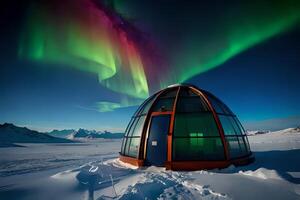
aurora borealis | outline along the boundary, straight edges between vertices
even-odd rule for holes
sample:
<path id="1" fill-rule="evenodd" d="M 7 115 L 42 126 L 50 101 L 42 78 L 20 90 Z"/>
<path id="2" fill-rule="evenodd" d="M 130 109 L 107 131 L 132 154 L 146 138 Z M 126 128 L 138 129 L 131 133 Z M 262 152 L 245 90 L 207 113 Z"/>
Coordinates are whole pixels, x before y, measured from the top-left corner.
<path id="1" fill-rule="evenodd" d="M 129 23 L 114 11 L 106 8 L 104 4 L 89 0 L 83 0 L 73 1 L 68 0 L 64 1 L 51 1 L 47 4 L 39 2 L 35 2 L 30 5 L 27 12 L 27 18 L 21 36 L 18 54 L 21 59 L 28 59 L 40 62 L 64 63 L 70 67 L 96 74 L 100 84 L 111 90 L 124 94 L 121 98 L 126 99 L 126 104 L 123 99 L 118 102 L 101 102 L 97 103 L 100 111 L 109 111 L 120 107 L 134 105 L 130 98 L 145 99 L 152 92 L 174 83 L 183 82 L 196 75 L 217 67 L 239 53 L 286 30 L 300 21 L 300 11 L 293 4 L 287 5 L 283 8 L 279 5 L 275 5 L 270 11 L 256 10 L 254 15 L 250 12 L 240 12 L 233 15 L 229 10 L 225 10 L 224 15 L 225 20 L 219 21 L 215 24 L 216 28 L 225 31 L 221 37 L 217 32 L 210 35 L 210 40 L 198 39 L 196 35 L 184 39 L 185 45 L 183 54 L 165 56 L 166 62 L 164 67 L 162 63 L 157 62 L 158 58 L 150 54 L 157 49 L 148 48 L 150 41 L 138 30 L 128 27 Z M 240 6 L 241 11 L 245 10 L 244 6 Z"/>
<path id="2" fill-rule="evenodd" d="M 197 77 L 208 76 L 250 50 L 275 39 L 298 28 L 300 21 L 300 1 L 247 1 L 243 2 L 193 1 L 188 2 L 176 0 L 172 1 L 164 0 L 160 1 L 114 0 L 85 0 L 43 1 L 31 0 L 25 3 L 14 2 L 10 3 L 7 16 L 15 16 L 15 24 L 10 22 L 10 17 L 5 20 L 14 27 L 8 30 L 14 33 L 10 36 L 16 44 L 9 47 L 9 57 L 16 62 L 29 66 L 31 75 L 22 75 L 36 77 L 40 82 L 40 88 L 33 91 L 33 96 L 46 92 L 50 87 L 55 95 L 55 90 L 61 90 L 62 97 L 66 94 L 67 100 L 58 104 L 67 104 L 92 112 L 97 111 L 99 115 L 114 115 L 139 104 L 152 93 L 174 83 L 186 82 L 201 83 Z M 247 67 L 250 74 L 263 67 L 259 62 L 256 66 L 249 66 L 241 61 L 239 68 Z M 28 68 L 24 68 L 12 72 L 21 74 Z M 55 74 L 60 74 L 65 78 L 50 78 Z M 219 79 L 225 82 L 228 77 L 219 75 Z M 60 89 L 56 87 L 61 80 L 65 85 L 60 85 Z M 6 102 L 10 102 L 12 98 L 7 95 Z M 19 13 L 14 14 L 16 7 Z M 12 95 L 21 95 L 19 92 Z M 287 68 L 286 64 L 281 68 Z M 13 68 L 7 65 L 7 69 Z M 273 71 L 280 71 L 279 68 Z M 6 39 L 3 37 L 4 44 Z"/>
<path id="3" fill-rule="evenodd" d="M 144 68 L 146 67 L 145 62 L 142 62 L 142 54 L 135 39 L 121 27 L 122 21 L 116 23 L 116 16 L 111 17 L 103 11 L 100 5 L 96 6 L 95 2 L 88 0 L 81 0 L 77 1 L 63 1 L 52 1 L 48 4 L 34 2 L 28 11 L 28 17 L 24 30 L 21 35 L 21 39 L 18 53 L 21 59 L 28 59 L 40 62 L 44 62 L 63 63 L 76 69 L 93 73 L 97 75 L 99 83 L 104 85 L 109 89 L 116 91 L 135 98 L 146 98 L 149 94 L 148 86 Z M 113 109 L 116 104 L 102 102 L 97 104 L 100 106 L 100 111 L 108 111 L 109 104 Z M 69 12 L 64 12 L 67 7 Z M 127 106 L 131 104 L 122 104 Z"/>

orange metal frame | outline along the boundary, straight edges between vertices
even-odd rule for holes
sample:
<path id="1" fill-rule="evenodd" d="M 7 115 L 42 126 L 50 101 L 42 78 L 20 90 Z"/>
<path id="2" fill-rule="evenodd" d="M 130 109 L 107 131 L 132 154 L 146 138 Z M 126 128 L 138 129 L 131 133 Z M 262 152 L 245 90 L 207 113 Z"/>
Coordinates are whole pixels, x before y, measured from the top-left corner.
<path id="1" fill-rule="evenodd" d="M 144 165 L 144 160 L 134 158 L 126 156 L 120 155 L 119 158 L 122 162 L 128 163 L 135 166 L 140 167 Z"/>
<path id="2" fill-rule="evenodd" d="M 179 170 L 196 170 L 203 169 L 224 168 L 232 164 L 241 164 L 239 165 L 247 164 L 255 159 L 249 155 L 238 159 L 230 160 L 228 147 L 225 139 L 225 135 L 220 121 L 218 117 L 216 112 L 208 99 L 205 94 L 198 89 L 194 87 L 189 86 L 189 88 L 195 92 L 204 99 L 213 115 L 215 122 L 216 122 L 221 139 L 224 148 L 225 160 L 217 161 L 172 161 L 172 142 L 175 117 L 175 111 L 181 86 L 178 86 L 178 88 L 174 102 L 172 110 L 173 111 L 157 112 L 148 113 L 145 122 L 148 126 L 144 126 L 143 132 L 141 138 L 141 144 L 139 150 L 139 154 L 138 159 L 126 156 L 120 155 L 120 160 L 124 162 L 129 163 L 135 166 L 144 166 L 144 162 L 146 158 L 147 146 L 148 133 L 150 128 L 151 122 L 153 116 L 164 115 L 171 115 L 170 122 L 169 130 L 167 140 L 167 160 L 165 164 L 166 169 Z M 165 91 L 169 89 L 168 87 L 167 89 L 163 90 L 156 96 L 152 105 L 154 105 L 156 102 L 158 97 Z M 150 111 L 152 107 L 151 106 Z"/>
<path id="3" fill-rule="evenodd" d="M 145 161 L 146 157 L 147 148 L 148 136 L 152 120 L 152 117 L 156 116 L 165 115 L 171 115 L 172 117 L 173 112 L 171 111 L 168 111 L 164 112 L 152 112 L 150 116 L 149 122 L 147 126 L 146 136 L 145 138 L 144 147 L 143 158 Z M 167 149 L 167 155 L 168 157 L 168 152 L 169 152 Z M 170 126 L 169 129 L 170 131 Z M 168 140 L 167 142 L 169 142 Z"/>

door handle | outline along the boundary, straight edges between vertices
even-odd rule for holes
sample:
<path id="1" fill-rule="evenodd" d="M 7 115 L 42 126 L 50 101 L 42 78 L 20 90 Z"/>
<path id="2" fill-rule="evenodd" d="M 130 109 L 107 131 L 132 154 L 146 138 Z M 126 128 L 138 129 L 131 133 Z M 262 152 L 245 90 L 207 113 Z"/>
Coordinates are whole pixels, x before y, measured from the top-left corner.
<path id="1" fill-rule="evenodd" d="M 152 146 L 157 146 L 157 141 L 155 140 L 154 139 L 151 143 Z"/>

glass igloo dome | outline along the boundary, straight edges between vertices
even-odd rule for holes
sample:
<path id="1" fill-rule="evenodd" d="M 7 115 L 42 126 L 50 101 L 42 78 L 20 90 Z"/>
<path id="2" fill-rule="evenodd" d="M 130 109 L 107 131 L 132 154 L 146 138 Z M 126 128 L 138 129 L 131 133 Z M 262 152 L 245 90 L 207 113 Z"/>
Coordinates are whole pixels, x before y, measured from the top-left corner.
<path id="1" fill-rule="evenodd" d="M 137 166 L 163 166 L 168 169 L 177 170 L 191 170 L 221 168 L 229 166 L 231 164 L 238 165 L 247 164 L 255 159 L 252 155 L 247 137 L 241 124 L 234 113 L 223 103 L 213 95 L 208 92 L 191 85 L 180 84 L 171 86 L 156 93 L 143 102 L 133 116 L 126 129 L 122 144 L 120 155 L 120 160 L 127 163 Z"/>

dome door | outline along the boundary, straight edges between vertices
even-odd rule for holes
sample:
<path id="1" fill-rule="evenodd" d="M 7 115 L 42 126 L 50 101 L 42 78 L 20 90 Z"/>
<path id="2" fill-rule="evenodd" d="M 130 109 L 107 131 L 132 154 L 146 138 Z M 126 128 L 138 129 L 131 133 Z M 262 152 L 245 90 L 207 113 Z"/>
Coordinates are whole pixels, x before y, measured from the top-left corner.
<path id="1" fill-rule="evenodd" d="M 171 115 L 169 114 L 163 114 L 159 115 L 152 115 L 151 120 L 151 124 L 149 129 L 146 154 L 146 163 L 150 165 L 160 166 L 164 166 L 167 159 L 167 138 L 169 127 L 170 119 Z"/>

